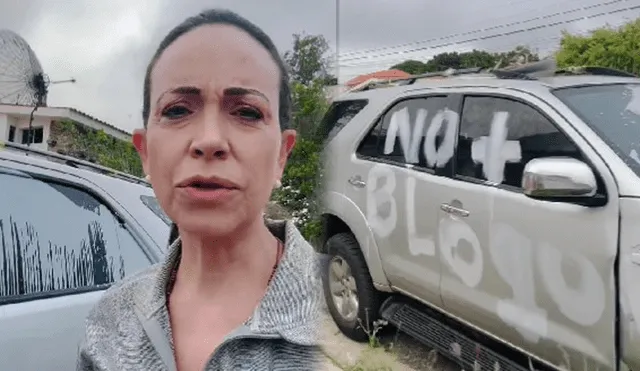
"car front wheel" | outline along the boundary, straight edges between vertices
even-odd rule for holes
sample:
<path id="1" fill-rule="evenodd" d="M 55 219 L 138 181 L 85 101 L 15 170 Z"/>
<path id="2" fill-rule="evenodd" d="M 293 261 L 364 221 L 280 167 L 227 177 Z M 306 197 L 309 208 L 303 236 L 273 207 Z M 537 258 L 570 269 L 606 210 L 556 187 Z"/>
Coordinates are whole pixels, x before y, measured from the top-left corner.
<path id="1" fill-rule="evenodd" d="M 364 342 L 368 340 L 367 329 L 371 329 L 373 322 L 379 318 L 380 300 L 380 294 L 374 287 L 367 265 L 357 241 L 351 233 L 340 233 L 329 238 L 326 243 L 327 250 L 331 257 L 327 266 L 327 270 L 324 276 L 324 293 L 328 309 L 334 321 L 343 334 L 355 341 Z"/>

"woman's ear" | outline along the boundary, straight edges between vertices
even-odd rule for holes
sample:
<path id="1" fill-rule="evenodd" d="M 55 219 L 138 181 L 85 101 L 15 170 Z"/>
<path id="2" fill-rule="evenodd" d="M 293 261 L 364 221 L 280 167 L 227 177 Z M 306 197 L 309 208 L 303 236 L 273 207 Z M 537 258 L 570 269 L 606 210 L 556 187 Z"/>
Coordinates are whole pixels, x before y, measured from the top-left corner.
<path id="1" fill-rule="evenodd" d="M 294 147 L 296 142 L 297 132 L 294 130 L 285 130 L 282 132 L 280 152 L 278 157 L 277 168 L 277 179 L 275 179 L 276 185 L 280 184 L 280 179 L 282 176 L 288 159 Z"/>
<path id="2" fill-rule="evenodd" d="M 137 129 L 133 131 L 132 138 L 132 142 L 134 146 L 140 157 L 144 173 L 149 176 L 147 162 L 148 156 L 146 138 L 146 129 Z"/>
<path id="3" fill-rule="evenodd" d="M 295 145 L 297 136 L 297 131 L 289 129 L 282 132 L 282 136 L 281 147 L 279 157 L 279 166 L 281 170 L 283 170 L 290 155 Z"/>

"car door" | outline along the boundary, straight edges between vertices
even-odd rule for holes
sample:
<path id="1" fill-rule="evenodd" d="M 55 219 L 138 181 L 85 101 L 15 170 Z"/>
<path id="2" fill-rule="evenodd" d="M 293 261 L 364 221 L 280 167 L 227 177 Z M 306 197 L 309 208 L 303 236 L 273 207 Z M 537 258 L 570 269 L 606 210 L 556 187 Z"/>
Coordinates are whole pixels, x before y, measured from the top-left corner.
<path id="1" fill-rule="evenodd" d="M 473 280 L 466 282 L 443 272 L 442 288 L 444 305 L 451 313 L 512 344 L 556 365 L 561 365 L 567 368 L 612 369 L 615 363 L 615 295 L 613 282 L 618 211 L 615 200 L 604 207 L 589 207 L 577 204 L 536 200 L 524 195 L 521 188 L 523 170 L 527 162 L 535 158 L 554 157 L 571 157 L 591 164 L 601 183 L 600 196 L 607 197 L 603 179 L 607 171 L 602 162 L 566 121 L 551 107 L 530 95 L 513 91 L 501 94 L 488 92 L 464 94 L 455 167 L 455 186 L 452 193 L 460 193 L 485 207 L 481 231 L 474 230 L 478 244 L 478 268 Z M 440 222 L 450 226 L 439 230 L 445 234 L 455 230 L 452 216 L 443 214 Z M 444 239 L 442 249 L 455 245 L 456 236 Z M 462 235 L 463 227 L 458 226 L 457 234 Z M 468 221 L 476 210 L 469 210 Z"/>
<path id="2" fill-rule="evenodd" d="M 75 368 L 79 343 L 83 336 L 85 318 L 105 289 L 114 282 L 151 265 L 151 260 L 125 225 L 121 223 L 104 199 L 95 196 L 89 189 L 32 173 L 0 167 L 0 182 L 2 189 L 0 196 L 0 335 L 0 363 L 3 369 L 19 371 L 44 370 L 69 370 Z"/>
<path id="3" fill-rule="evenodd" d="M 464 132 L 471 129 L 460 113 L 462 101 L 461 96 L 454 94 L 452 99 L 457 103 L 450 105 L 455 114 L 451 121 L 455 124 L 454 139 L 455 153 L 452 168 L 447 177 L 440 177 L 434 185 L 436 191 L 432 193 L 433 202 L 435 206 L 435 242 L 442 268 L 440 288 L 444 307 L 448 312 L 461 319 L 476 324 L 487 324 L 486 316 L 490 312 L 490 303 L 484 296 L 482 289 L 484 282 L 484 271 L 487 263 L 484 251 L 489 241 L 489 225 L 492 206 L 491 191 L 484 180 L 473 176 L 476 172 L 472 169 L 462 177 L 454 175 L 454 169 L 467 169 L 468 165 L 465 161 L 471 157 L 471 143 L 466 140 Z"/>
<path id="4" fill-rule="evenodd" d="M 449 97 L 443 93 L 423 96 L 414 96 L 397 101 L 385 112 L 359 145 L 357 152 L 358 159 L 363 165 L 361 173 L 366 182 L 366 209 L 367 219 L 374 233 L 385 274 L 394 288 L 433 305 L 440 306 L 440 261 L 435 250 L 436 220 L 438 205 L 432 196 L 439 192 L 438 179 L 446 172 L 453 154 L 454 136 L 449 144 L 448 155 L 442 151 L 444 135 L 447 127 Z"/>

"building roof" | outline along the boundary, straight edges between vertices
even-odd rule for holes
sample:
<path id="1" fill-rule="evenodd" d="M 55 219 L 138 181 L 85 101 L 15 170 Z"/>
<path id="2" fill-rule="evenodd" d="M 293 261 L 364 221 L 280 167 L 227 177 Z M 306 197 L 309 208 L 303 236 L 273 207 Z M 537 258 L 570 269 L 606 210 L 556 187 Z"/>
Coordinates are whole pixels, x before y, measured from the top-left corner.
<path id="1" fill-rule="evenodd" d="M 120 134 L 120 136 L 126 136 L 130 137 L 131 133 L 115 126 L 77 109 L 69 107 L 58 107 L 44 106 L 37 109 L 34 116 L 48 116 L 68 118 L 86 125 L 96 128 L 96 123 L 104 129 Z M 0 103 L 0 113 L 30 114 L 34 106 L 19 105 Z M 93 126 L 87 121 L 94 122 Z"/>
<path id="2" fill-rule="evenodd" d="M 348 81 L 345 85 L 349 87 L 353 87 L 371 79 L 386 80 L 392 80 L 408 78 L 412 75 L 406 72 L 396 69 L 391 70 L 385 70 L 363 75 L 358 76 Z"/>
<path id="3" fill-rule="evenodd" d="M 54 107 L 57 108 L 61 108 L 70 110 L 70 111 L 78 114 L 100 123 L 105 126 L 129 135 L 132 133 L 117 127 L 93 116 L 74 108 L 70 107 Z"/>

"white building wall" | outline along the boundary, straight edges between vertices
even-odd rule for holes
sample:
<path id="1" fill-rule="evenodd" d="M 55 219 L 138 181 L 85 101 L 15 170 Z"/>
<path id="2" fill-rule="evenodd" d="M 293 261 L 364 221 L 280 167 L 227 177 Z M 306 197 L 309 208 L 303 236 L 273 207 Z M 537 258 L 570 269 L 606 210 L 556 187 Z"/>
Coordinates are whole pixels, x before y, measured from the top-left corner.
<path id="1" fill-rule="evenodd" d="M 93 118 L 72 109 L 57 107 L 40 107 L 35 111 L 34 122 L 39 118 L 50 120 L 72 120 L 90 128 L 98 130 L 102 130 L 107 134 L 122 140 L 131 141 L 131 133 L 111 127 Z M 4 105 L 0 104 L 0 113 L 11 116 L 20 117 L 26 116 L 28 125 L 28 117 L 32 110 L 31 107 L 22 106 Z M 0 136 L 3 130 L 0 127 Z"/>
<path id="2" fill-rule="evenodd" d="M 49 148 L 47 143 L 50 136 L 51 119 L 47 117 L 34 117 L 32 124 L 32 128 L 35 129 L 41 127 L 43 128 L 43 139 L 41 143 L 34 143 L 30 145 L 37 149 L 46 150 Z M 16 127 L 16 131 L 15 142 L 20 143 L 22 142 L 23 132 L 29 128 L 29 116 L 19 116 L 15 118 L 14 123 Z"/>
<path id="3" fill-rule="evenodd" d="M 3 141 L 7 141 L 8 139 L 9 132 L 8 115 L 1 113 L 0 114 L 0 140 Z"/>

